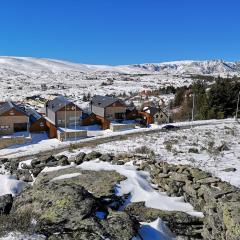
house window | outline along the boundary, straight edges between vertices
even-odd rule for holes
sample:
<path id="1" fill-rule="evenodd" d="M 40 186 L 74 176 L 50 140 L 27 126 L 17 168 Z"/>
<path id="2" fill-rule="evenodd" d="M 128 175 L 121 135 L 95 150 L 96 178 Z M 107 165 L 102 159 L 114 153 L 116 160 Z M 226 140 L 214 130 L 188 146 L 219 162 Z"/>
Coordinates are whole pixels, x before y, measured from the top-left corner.
<path id="1" fill-rule="evenodd" d="M 61 124 L 65 123 L 65 120 L 58 120 L 58 124 Z"/>
<path id="2" fill-rule="evenodd" d="M 123 119 L 124 118 L 124 114 L 122 113 L 115 113 L 115 118 L 118 119 Z"/>
<path id="3" fill-rule="evenodd" d="M 10 126 L 6 125 L 2 125 L 1 127 L 0 125 L 0 130 L 5 131 L 6 131 L 10 129 Z"/>
<path id="4" fill-rule="evenodd" d="M 155 115 L 156 120 L 159 116 L 157 115 Z"/>

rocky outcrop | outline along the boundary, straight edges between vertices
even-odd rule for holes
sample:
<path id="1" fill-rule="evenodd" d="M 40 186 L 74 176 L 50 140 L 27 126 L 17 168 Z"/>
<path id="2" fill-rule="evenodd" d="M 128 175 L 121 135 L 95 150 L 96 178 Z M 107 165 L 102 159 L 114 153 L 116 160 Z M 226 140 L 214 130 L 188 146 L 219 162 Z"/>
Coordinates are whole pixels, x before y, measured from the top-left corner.
<path id="1" fill-rule="evenodd" d="M 144 170 L 146 169 L 150 171 L 153 183 L 157 185 L 170 196 L 183 196 L 186 202 L 190 203 L 198 210 L 204 213 L 203 227 L 201 233 L 201 234 L 204 239 L 215 240 L 240 240 L 240 189 L 220 180 L 219 178 L 215 177 L 210 174 L 199 169 L 184 165 L 175 165 L 162 162 L 151 164 L 146 163 L 148 162 L 143 162 L 139 167 L 139 169 Z M 172 218 L 170 223 L 174 222 Z M 184 232 L 180 233 L 184 235 Z"/>
<path id="2" fill-rule="evenodd" d="M 145 203 L 143 202 L 140 202 L 136 203 L 132 203 L 128 205 L 125 209 L 126 212 L 135 217 L 140 222 L 150 222 L 155 221 L 158 217 L 162 219 L 166 224 L 172 232 L 179 236 L 191 237 L 196 239 L 201 238 L 201 233 L 203 226 L 203 219 L 198 217 L 192 216 L 188 214 L 183 212 L 171 211 L 167 211 L 150 208 L 145 207 Z"/>
<path id="3" fill-rule="evenodd" d="M 93 240 L 98 239 L 129 240 L 138 233 L 139 224 L 137 220 L 126 212 L 122 212 L 114 211 L 114 206 L 111 210 L 111 203 L 122 200 L 114 195 L 114 187 L 120 181 L 125 179 L 116 172 L 94 171 L 83 171 L 78 168 L 70 168 L 57 171 L 47 172 L 40 173 L 33 185 L 24 191 L 14 201 L 10 215 L 15 216 L 26 216 L 30 211 L 31 215 L 28 228 L 29 233 L 36 233 L 44 235 L 49 239 L 83 239 Z"/>
<path id="4" fill-rule="evenodd" d="M 92 193 L 95 197 L 103 199 L 104 198 L 110 198 L 115 197 L 115 185 L 121 181 L 125 180 L 125 177 L 114 171 L 92 171 L 82 170 L 78 168 L 70 167 L 70 168 L 59 170 L 58 171 L 44 172 L 40 173 L 38 177 L 35 182 L 35 184 L 40 186 L 43 188 L 47 183 L 52 182 L 57 182 L 60 184 L 68 183 L 66 184 L 74 184 L 79 186 L 83 186 L 87 191 Z M 71 174 L 80 174 L 76 177 L 71 177 Z"/>
<path id="5" fill-rule="evenodd" d="M 8 170 L 24 181 L 32 181 L 33 177 L 37 177 L 32 188 L 25 190 L 14 202 L 11 214 L 21 222 L 25 229 L 45 235 L 50 239 L 102 239 L 103 237 L 113 239 L 129 239 L 136 234 L 140 222 L 151 222 L 160 217 L 175 234 L 186 239 L 233 240 L 240 240 L 240 190 L 205 171 L 190 166 L 170 164 L 156 161 L 143 154 L 126 154 L 115 156 L 111 154 L 103 154 L 94 151 L 87 154 L 82 152 L 73 159 L 68 159 L 64 154 L 56 157 L 52 156 L 44 159 L 33 159 L 30 166 L 23 164 L 19 170 L 17 162 L 9 162 L 6 158 L 0 161 Z M 113 171 L 86 171 L 69 166 L 65 169 L 51 172 L 40 172 L 46 167 L 59 166 L 68 166 L 72 160 L 77 165 L 97 158 L 116 164 L 123 164 L 131 160 L 140 170 L 149 171 L 153 182 L 158 189 L 165 192 L 170 196 L 184 197 L 185 201 L 190 203 L 198 210 L 204 212 L 204 218 L 194 217 L 182 212 L 170 212 L 145 207 L 143 203 L 133 203 L 129 205 L 121 212 L 115 211 L 123 204 L 123 199 L 115 195 L 114 186 L 125 178 Z M 17 221 L 12 221 L 10 225 L 14 225 Z M 236 170 L 231 167 L 228 172 Z M 31 216 L 26 218 L 22 221 L 23 216 Z M 72 176 L 77 173 L 77 177 Z"/>

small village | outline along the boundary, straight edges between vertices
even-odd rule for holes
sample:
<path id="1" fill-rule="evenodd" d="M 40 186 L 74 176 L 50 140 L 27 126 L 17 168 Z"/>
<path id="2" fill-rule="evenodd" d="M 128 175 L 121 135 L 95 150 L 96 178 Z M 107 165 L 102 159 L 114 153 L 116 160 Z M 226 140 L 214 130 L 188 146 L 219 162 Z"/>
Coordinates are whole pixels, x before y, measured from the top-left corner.
<path id="1" fill-rule="evenodd" d="M 146 102 L 141 108 L 137 108 L 133 103 L 128 104 L 122 99 L 112 96 L 108 96 L 94 95 L 89 102 L 89 112 L 83 111 L 82 108 L 65 96 L 58 96 L 51 100 L 46 101 L 42 112 L 36 110 L 32 107 L 27 106 L 22 103 L 18 103 L 10 101 L 0 103 L 0 147 L 2 148 L 17 144 L 25 143 L 24 139 L 31 139 L 31 134 L 46 133 L 49 139 L 57 138 L 60 141 L 67 141 L 76 140 L 88 137 L 88 129 L 106 130 L 108 129 L 113 132 L 122 131 L 137 128 L 145 128 L 152 124 L 161 124 L 169 122 L 169 117 L 165 110 L 155 103 L 151 102 Z"/>

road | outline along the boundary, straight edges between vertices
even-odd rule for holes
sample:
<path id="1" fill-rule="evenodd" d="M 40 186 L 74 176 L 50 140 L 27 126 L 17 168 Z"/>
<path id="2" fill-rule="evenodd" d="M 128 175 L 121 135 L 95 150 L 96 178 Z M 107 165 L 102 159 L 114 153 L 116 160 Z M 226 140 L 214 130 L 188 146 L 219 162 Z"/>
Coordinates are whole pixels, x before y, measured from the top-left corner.
<path id="1" fill-rule="evenodd" d="M 31 159 L 36 159 L 34 158 L 41 159 L 46 158 L 52 155 L 55 155 L 67 150 L 72 149 L 79 149 L 85 147 L 91 147 L 105 143 L 113 142 L 115 141 L 124 140 L 138 136 L 151 134 L 161 132 L 172 131 L 170 130 L 166 130 L 162 128 L 142 128 L 144 129 L 139 129 L 124 131 L 107 136 L 101 136 L 84 139 L 80 140 L 76 142 L 68 142 L 68 144 L 58 146 L 53 149 L 49 150 L 45 150 L 37 153 L 31 153 L 25 152 L 21 157 L 15 157 L 16 153 L 5 156 L 10 159 L 18 161 L 23 161 Z M 183 129 L 187 129 L 194 128 L 200 126 L 207 126 L 205 125 L 213 126 L 225 123 L 234 123 L 239 124 L 233 119 L 225 119 L 223 120 L 212 120 L 202 121 L 188 122 L 184 122 L 174 123 L 173 125 L 181 127 L 176 131 L 180 131 Z M 177 130 L 172 130 L 175 131 Z"/>

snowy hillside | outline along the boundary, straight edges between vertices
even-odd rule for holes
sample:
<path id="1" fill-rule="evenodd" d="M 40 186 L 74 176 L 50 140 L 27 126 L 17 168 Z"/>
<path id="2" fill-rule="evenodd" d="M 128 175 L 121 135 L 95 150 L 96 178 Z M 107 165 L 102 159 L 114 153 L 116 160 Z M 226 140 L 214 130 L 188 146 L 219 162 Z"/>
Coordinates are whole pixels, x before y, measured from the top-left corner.
<path id="1" fill-rule="evenodd" d="M 159 63 L 149 63 L 145 64 L 125 65 L 118 66 L 98 65 L 94 65 L 73 63 L 65 61 L 56 60 L 52 59 L 38 58 L 22 57 L 0 57 L 0 67 L 1 71 L 13 70 L 13 71 L 31 74 L 31 73 L 46 72 L 78 71 L 83 73 L 106 72 L 115 72 L 128 74 L 139 73 L 145 74 L 148 73 L 157 73 L 180 74 L 198 74 L 202 75 L 206 74 L 211 75 L 231 74 L 236 74 L 240 71 L 240 67 L 239 63 L 229 62 L 225 62 L 220 60 L 204 61 L 182 61 Z"/>
<path id="2" fill-rule="evenodd" d="M 34 96 L 38 96 L 45 99 L 56 95 L 62 94 L 81 104 L 83 108 L 87 103 L 82 102 L 83 94 L 109 94 L 138 93 L 144 90 L 149 90 L 151 91 L 169 86 L 177 87 L 190 85 L 196 79 L 195 75 L 207 75 L 216 76 L 220 75 L 224 77 L 236 75 L 240 69 L 240 63 L 217 61 L 184 61 L 163 63 L 149 64 L 124 65 L 120 66 L 95 65 L 81 64 L 50 59 L 22 57 L 0 57 L 0 86 L 1 90 L 0 97 L 0 102 L 9 99 L 21 101 L 28 97 Z M 167 100 L 170 96 L 160 96 Z M 42 89 L 41 85 L 45 85 L 46 89 Z"/>
<path id="3" fill-rule="evenodd" d="M 237 74 L 240 70 L 240 65 L 236 63 L 230 62 L 226 62 L 219 60 L 214 60 L 210 61 L 187 61 L 169 62 L 157 64 L 147 64 L 133 65 L 133 67 L 154 72 L 166 73 L 171 74 L 178 74 L 176 75 L 184 74 L 209 75 L 218 75 L 231 74 L 229 75 Z"/>

